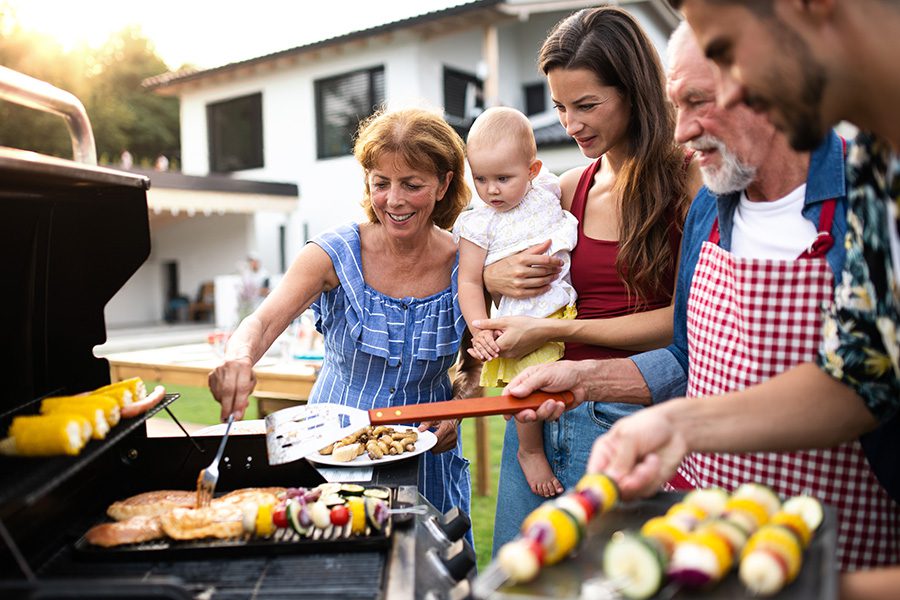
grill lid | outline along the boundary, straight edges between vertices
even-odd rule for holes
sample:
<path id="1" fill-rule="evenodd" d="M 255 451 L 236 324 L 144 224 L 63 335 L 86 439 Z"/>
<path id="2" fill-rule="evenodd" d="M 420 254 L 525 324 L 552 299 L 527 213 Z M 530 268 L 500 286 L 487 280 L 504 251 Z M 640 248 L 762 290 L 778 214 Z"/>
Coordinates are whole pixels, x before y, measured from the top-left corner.
<path id="1" fill-rule="evenodd" d="M 0 148 L 0 196 L 4 217 L 0 223 L 0 249 L 3 255 L 0 277 L 7 293 L 0 294 L 0 327 L 6 338 L 0 358 L 0 377 L 5 391 L 0 397 L 0 414 L 42 395 L 53 392 L 71 393 L 99 387 L 109 381 L 107 362 L 93 357 L 92 347 L 105 341 L 104 306 L 149 256 L 150 244 L 146 196 L 149 178 L 96 167 L 96 152 L 91 125 L 81 102 L 68 92 L 0 66 L 0 99 L 64 117 L 69 130 L 76 162 L 8 148 Z"/>
<path id="2" fill-rule="evenodd" d="M 0 371 L 5 393 L 0 394 L 0 414 L 46 393 L 76 393 L 109 383 L 108 361 L 93 357 L 93 347 L 106 341 L 104 306 L 149 256 L 150 243 L 146 196 L 147 180 L 59 159 L 31 156 L 16 151 L 0 150 L 0 195 L 4 217 L 0 222 L 0 246 L 3 256 L 0 273 L 6 292 L 0 295 L 0 330 L 6 332 Z"/>

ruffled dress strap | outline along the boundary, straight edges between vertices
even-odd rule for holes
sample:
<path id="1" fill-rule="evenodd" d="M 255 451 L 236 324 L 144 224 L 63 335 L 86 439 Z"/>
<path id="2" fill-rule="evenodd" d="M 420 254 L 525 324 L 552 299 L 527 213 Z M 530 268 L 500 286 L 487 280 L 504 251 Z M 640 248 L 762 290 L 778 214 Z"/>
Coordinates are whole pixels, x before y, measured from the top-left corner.
<path id="1" fill-rule="evenodd" d="M 457 299 L 458 252 L 454 262 L 450 287 L 427 298 L 395 298 L 384 294 L 368 286 L 363 278 L 359 224 L 353 223 L 326 232 L 311 241 L 323 249 L 330 257 L 341 285 L 325 294 L 312 306 L 317 314 L 322 314 L 321 303 L 326 302 L 333 307 L 342 306 L 347 334 L 357 343 L 359 351 L 383 358 L 391 368 L 399 365 L 405 353 L 415 359 L 431 361 L 457 352 L 465 324 Z"/>

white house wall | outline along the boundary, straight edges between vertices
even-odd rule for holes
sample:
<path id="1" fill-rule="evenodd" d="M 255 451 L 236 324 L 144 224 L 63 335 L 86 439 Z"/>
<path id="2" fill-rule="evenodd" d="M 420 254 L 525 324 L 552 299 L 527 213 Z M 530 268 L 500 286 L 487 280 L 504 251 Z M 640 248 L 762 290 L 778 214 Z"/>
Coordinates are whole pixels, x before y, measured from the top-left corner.
<path id="1" fill-rule="evenodd" d="M 180 292 L 194 300 L 201 282 L 214 280 L 215 275 L 237 273 L 237 264 L 246 259 L 246 250 L 252 242 L 252 216 L 241 214 L 221 215 L 199 216 L 169 224 L 153 234 L 152 241 L 157 250 L 155 254 L 156 269 L 161 272 L 163 263 L 174 260 L 178 262 Z M 166 291 L 160 287 L 160 295 Z"/>
<path id="2" fill-rule="evenodd" d="M 508 89 L 508 97 L 512 98 L 515 106 L 524 110 L 524 102 L 523 85 L 546 81 L 536 65 L 542 43 L 551 27 L 569 13 L 565 12 L 552 13 L 532 15 L 528 21 L 522 22 L 516 21 L 505 25 L 501 30 L 503 37 L 507 42 L 502 51 L 501 56 L 502 71 L 501 76 L 501 90 Z M 548 109 L 550 106 L 548 90 L 546 96 Z M 500 99 L 505 101 L 502 90 Z"/>
<path id="3" fill-rule="evenodd" d="M 224 215 L 198 216 L 167 224 L 151 231 L 151 255 L 108 304 L 104 312 L 107 327 L 119 327 L 157 322 L 163 320 L 166 285 L 162 266 L 169 261 L 177 261 L 179 268 L 179 292 L 195 301 L 201 282 L 214 280 L 215 275 L 237 273 L 237 263 L 246 258 L 246 249 L 252 247 L 253 217 L 243 214 L 228 214 Z"/>

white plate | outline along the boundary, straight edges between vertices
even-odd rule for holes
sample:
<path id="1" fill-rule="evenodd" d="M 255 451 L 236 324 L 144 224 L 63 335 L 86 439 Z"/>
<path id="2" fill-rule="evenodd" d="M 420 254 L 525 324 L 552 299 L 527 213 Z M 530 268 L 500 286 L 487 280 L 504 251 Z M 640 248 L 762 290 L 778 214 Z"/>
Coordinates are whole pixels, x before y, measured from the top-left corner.
<path id="1" fill-rule="evenodd" d="M 307 457 L 310 462 L 337 467 L 349 467 L 372 466 L 388 463 L 413 457 L 428 451 L 436 445 L 437 441 L 436 435 L 431 430 L 419 431 L 414 451 L 408 451 L 398 455 L 386 455 L 380 459 L 373 460 L 365 453 L 350 461 L 337 461 L 330 455 L 323 455 L 316 453 Z M 391 426 L 398 432 L 415 430 L 416 428 Z"/>

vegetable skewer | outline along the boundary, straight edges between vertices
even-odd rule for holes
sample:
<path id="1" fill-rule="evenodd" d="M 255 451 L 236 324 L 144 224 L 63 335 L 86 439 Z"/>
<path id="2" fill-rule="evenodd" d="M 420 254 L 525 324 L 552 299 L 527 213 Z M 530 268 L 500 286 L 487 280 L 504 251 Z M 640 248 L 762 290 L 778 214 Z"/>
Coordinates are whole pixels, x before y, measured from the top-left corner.
<path id="1" fill-rule="evenodd" d="M 610 511 L 619 502 L 619 491 L 612 479 L 602 474 L 587 474 L 579 481 L 574 491 L 545 502 L 531 513 L 523 522 L 520 536 L 504 545 L 498 553 L 495 568 L 497 572 L 491 577 L 500 583 L 492 582 L 486 587 L 496 586 L 494 590 L 507 581 L 518 583 L 530 581 L 537 576 L 542 566 L 555 564 L 575 550 L 583 538 L 588 523 L 597 515 Z M 481 578 L 482 585 L 490 579 Z"/>
<path id="2" fill-rule="evenodd" d="M 739 571 L 739 577 L 746 587 L 755 595 L 768 596 L 777 593 L 797 577 L 801 568 L 803 552 L 808 546 L 815 531 L 823 520 L 823 511 L 820 501 L 808 496 L 797 496 L 788 500 L 779 512 L 773 515 L 771 522 L 762 527 L 750 537 L 742 553 Z"/>

